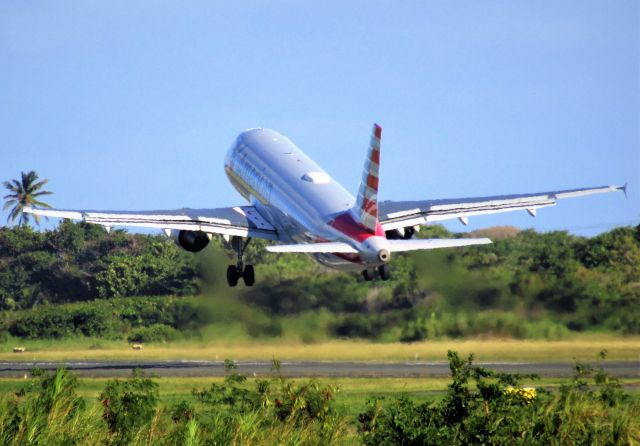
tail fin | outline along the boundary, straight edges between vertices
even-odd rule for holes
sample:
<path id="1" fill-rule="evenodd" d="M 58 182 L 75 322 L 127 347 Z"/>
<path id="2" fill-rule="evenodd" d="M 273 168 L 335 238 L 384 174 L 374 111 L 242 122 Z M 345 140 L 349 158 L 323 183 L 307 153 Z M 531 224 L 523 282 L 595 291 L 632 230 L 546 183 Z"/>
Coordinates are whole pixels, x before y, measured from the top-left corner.
<path id="1" fill-rule="evenodd" d="M 379 173 L 380 155 L 381 127 L 374 123 L 369 148 L 368 155 L 365 161 L 362 178 L 356 203 L 353 212 L 359 222 L 372 231 L 375 231 L 378 220 L 378 196 Z"/>

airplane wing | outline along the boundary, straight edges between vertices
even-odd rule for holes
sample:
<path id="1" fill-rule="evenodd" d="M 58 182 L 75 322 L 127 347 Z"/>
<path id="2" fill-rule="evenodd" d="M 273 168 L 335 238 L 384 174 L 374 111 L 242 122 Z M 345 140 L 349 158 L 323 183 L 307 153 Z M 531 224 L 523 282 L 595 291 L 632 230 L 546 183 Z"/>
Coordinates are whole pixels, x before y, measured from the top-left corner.
<path id="1" fill-rule="evenodd" d="M 475 198 L 410 201 L 387 201 L 379 202 L 379 217 L 383 230 L 390 230 L 439 221 L 458 218 L 464 224 L 468 224 L 468 217 L 472 216 L 522 210 L 526 210 L 530 215 L 535 216 L 538 208 L 556 205 L 556 200 L 596 194 L 622 191 L 626 194 L 626 184 L 622 186 L 607 186 L 527 194 L 483 197 Z"/>
<path id="2" fill-rule="evenodd" d="M 254 237 L 272 240 L 278 240 L 278 234 L 275 228 L 259 214 L 254 206 L 239 206 L 226 208 L 208 209 L 188 209 L 149 211 L 134 211 L 128 212 L 108 211 L 72 210 L 40 209 L 25 207 L 22 212 L 48 217 L 64 218 L 83 221 L 104 226 L 109 229 L 113 226 L 121 226 L 155 228 L 163 229 L 167 234 L 172 230 L 185 230 L 232 236 Z"/>

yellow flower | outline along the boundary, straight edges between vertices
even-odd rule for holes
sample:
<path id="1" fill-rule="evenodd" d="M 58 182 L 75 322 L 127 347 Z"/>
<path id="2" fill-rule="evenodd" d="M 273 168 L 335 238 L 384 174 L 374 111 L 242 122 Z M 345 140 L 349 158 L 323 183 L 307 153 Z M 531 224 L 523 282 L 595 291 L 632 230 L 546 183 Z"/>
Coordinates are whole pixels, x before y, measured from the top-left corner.
<path id="1" fill-rule="evenodd" d="M 525 400 L 529 401 L 533 400 L 536 396 L 536 388 L 532 387 L 517 387 L 509 386 L 505 389 L 505 393 L 512 395 L 516 395 Z"/>

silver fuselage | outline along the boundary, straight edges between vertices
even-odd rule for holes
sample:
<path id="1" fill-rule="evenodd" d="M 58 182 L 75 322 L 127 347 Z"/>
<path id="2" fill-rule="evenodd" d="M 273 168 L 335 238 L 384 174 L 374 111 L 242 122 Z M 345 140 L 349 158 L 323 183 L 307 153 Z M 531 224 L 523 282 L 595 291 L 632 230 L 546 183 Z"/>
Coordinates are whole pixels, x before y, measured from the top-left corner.
<path id="1" fill-rule="evenodd" d="M 225 171 L 231 183 L 250 204 L 254 205 L 259 213 L 277 229 L 281 243 L 310 243 L 332 241 L 346 242 L 358 250 L 360 254 L 312 254 L 317 261 L 327 266 L 343 270 L 361 270 L 366 267 L 372 267 L 382 264 L 377 258 L 378 251 L 386 246 L 386 239 L 380 227 L 373 235 L 355 221 L 351 211 L 355 202 L 354 197 L 292 142 L 287 137 L 269 129 L 250 129 L 240 134 L 229 150 L 225 160 Z"/>

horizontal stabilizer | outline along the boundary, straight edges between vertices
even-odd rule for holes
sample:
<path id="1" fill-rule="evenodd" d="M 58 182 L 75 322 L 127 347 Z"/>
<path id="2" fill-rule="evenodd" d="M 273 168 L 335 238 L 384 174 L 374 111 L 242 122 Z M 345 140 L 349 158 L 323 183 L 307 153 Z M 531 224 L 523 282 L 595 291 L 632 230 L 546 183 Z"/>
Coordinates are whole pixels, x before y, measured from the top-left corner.
<path id="1" fill-rule="evenodd" d="M 358 251 L 348 244 L 340 242 L 322 242 L 320 243 L 301 244 L 283 245 L 274 245 L 266 247 L 267 251 L 277 253 L 358 253 Z"/>
<path id="2" fill-rule="evenodd" d="M 438 249 L 439 248 L 458 247 L 474 245 L 491 244 L 491 240 L 487 238 L 463 238 L 459 239 L 427 239 L 393 240 L 388 241 L 391 252 L 398 252 L 418 250 Z"/>

